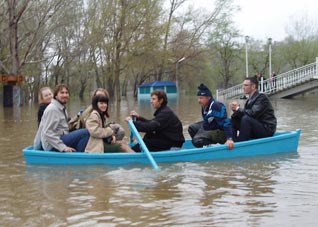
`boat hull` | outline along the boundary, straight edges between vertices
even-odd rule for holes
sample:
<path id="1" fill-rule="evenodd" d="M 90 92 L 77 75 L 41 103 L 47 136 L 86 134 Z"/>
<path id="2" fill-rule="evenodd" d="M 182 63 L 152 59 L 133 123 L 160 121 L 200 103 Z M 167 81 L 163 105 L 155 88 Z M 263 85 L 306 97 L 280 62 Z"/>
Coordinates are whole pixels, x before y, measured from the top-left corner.
<path id="1" fill-rule="evenodd" d="M 150 152 L 157 163 L 166 163 L 191 161 L 212 160 L 233 158 L 242 157 L 250 157 L 262 155 L 268 155 L 278 153 L 293 152 L 297 152 L 301 129 L 294 130 L 296 131 L 280 132 L 276 133 L 273 137 L 264 138 L 235 143 L 235 148 L 231 150 L 227 149 L 226 145 L 215 145 L 202 148 L 194 148 L 190 140 L 186 141 L 182 149 L 157 152 Z M 145 164 L 149 164 L 149 160 L 145 153 L 88 153 L 76 152 L 70 153 L 34 150 L 32 146 L 30 146 L 22 150 L 27 164 L 38 164 L 45 165 L 49 164 L 60 165 L 122 165 L 138 163 Z"/>

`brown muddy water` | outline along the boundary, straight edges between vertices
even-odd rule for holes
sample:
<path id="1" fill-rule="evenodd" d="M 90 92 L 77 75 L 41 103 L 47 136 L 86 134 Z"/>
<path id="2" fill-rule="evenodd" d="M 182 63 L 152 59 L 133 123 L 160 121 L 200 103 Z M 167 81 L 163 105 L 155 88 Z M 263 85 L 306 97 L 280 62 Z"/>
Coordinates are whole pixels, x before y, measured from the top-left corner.
<path id="1" fill-rule="evenodd" d="M 0 226 L 71 226 L 75 227 L 90 226 L 216 226 L 220 227 L 251 226 L 301 226 L 312 227 L 317 226 L 318 208 L 318 116 L 317 96 L 300 97 L 290 100 L 273 100 L 278 122 L 278 130 L 290 130 L 301 128 L 302 132 L 298 153 L 280 154 L 269 156 L 217 161 L 191 162 L 168 164 L 160 164 L 161 171 L 154 171 L 150 165 L 126 166 L 40 166 L 26 165 L 21 150 L 31 144 L 37 129 L 37 105 L 31 105 L 10 109 L 0 107 Z M 196 97 L 183 96 L 169 101 L 169 105 L 176 111 L 183 123 L 185 135 L 188 139 L 187 125 L 200 119 L 200 108 L 196 101 Z M 123 119 L 134 108 L 148 118 L 153 112 L 148 101 L 123 100 L 120 104 L 111 103 L 111 117 L 128 128 Z M 69 105 L 69 112 L 74 114 L 87 104 L 72 100 Z"/>

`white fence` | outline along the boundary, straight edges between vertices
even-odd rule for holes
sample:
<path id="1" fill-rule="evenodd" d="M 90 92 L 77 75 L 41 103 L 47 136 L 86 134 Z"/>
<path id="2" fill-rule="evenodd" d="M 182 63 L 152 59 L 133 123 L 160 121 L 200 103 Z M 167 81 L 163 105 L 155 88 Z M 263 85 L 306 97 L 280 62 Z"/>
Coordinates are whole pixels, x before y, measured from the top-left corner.
<path id="1" fill-rule="evenodd" d="M 259 84 L 259 88 L 260 92 L 267 93 L 273 93 L 284 90 L 296 86 L 314 79 L 318 79 L 318 69 L 317 71 L 318 66 L 317 61 L 318 63 L 318 58 L 316 58 L 316 62 L 307 65 L 287 72 L 280 74 L 273 78 L 264 80 L 262 79 Z M 216 90 L 216 99 L 226 99 L 230 98 L 244 95 L 242 87 L 243 87 L 243 83 L 224 90 Z"/>

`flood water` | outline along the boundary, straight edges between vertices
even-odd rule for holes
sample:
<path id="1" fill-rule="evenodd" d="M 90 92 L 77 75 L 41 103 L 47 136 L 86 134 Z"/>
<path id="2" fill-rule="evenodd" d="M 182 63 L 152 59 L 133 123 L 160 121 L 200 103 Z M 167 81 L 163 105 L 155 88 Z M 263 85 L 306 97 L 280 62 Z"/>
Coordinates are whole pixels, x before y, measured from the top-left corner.
<path id="1" fill-rule="evenodd" d="M 298 152 L 250 158 L 217 161 L 191 162 L 168 164 L 160 164 L 161 171 L 156 171 L 149 165 L 122 166 L 118 167 L 104 166 L 40 166 L 26 165 L 21 150 L 32 143 L 37 127 L 37 105 L 32 105 L 9 109 L 0 107 L 0 226 L 71 226 L 75 227 L 90 226 L 208 226 L 226 227 L 241 226 L 300 226 L 313 227 L 318 225 L 318 114 L 317 96 L 300 97 L 290 100 L 273 100 L 278 122 L 278 130 L 293 130 L 300 127 L 302 131 Z M 170 100 L 169 104 L 180 117 L 184 126 L 184 134 L 188 139 L 187 126 L 192 122 L 200 119 L 200 108 L 195 97 L 182 96 L 176 100 Z M 148 118 L 153 112 L 148 101 L 123 100 L 120 105 L 113 103 L 111 109 L 112 117 L 129 129 L 122 119 L 134 108 Z M 86 104 L 72 101 L 69 106 L 69 111 L 74 114 Z"/>

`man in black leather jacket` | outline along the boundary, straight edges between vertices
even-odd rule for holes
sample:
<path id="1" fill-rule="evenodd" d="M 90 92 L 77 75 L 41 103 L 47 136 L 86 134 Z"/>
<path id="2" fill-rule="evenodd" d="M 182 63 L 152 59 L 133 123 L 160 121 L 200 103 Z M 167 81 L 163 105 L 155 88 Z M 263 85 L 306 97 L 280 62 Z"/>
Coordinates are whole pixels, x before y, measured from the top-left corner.
<path id="1" fill-rule="evenodd" d="M 272 105 L 268 97 L 264 94 L 258 91 L 258 82 L 257 78 L 253 77 L 248 77 L 244 80 L 243 87 L 244 93 L 249 96 L 245 104 L 244 109 L 239 106 L 238 102 L 231 102 L 231 108 L 233 112 L 231 119 L 232 124 L 234 141 L 244 141 L 252 139 L 267 137 L 273 136 L 276 130 L 277 122 Z"/>

